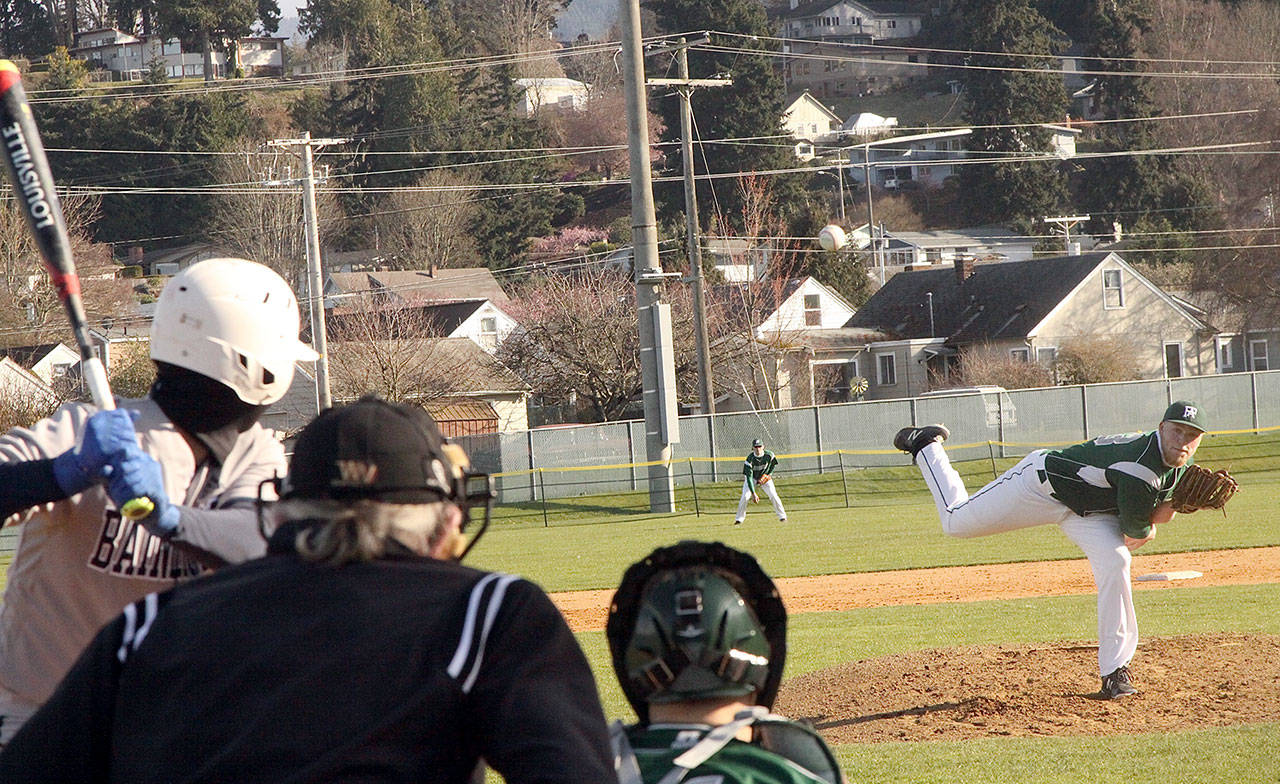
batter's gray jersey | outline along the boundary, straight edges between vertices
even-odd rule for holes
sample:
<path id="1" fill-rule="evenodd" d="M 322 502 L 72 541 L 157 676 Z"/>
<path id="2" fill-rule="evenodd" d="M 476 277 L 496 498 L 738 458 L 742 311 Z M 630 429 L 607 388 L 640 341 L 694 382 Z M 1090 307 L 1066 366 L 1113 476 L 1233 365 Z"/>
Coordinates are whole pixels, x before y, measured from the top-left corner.
<path id="1" fill-rule="evenodd" d="M 170 541 L 154 537 L 139 524 L 123 519 L 100 485 L 68 499 L 37 507 L 5 522 L 22 526 L 0 611 L 0 685 L 25 701 L 43 703 L 100 627 L 117 615 L 124 606 L 203 571 L 206 562 L 239 561 L 265 553 L 265 545 L 256 529 L 251 502 L 257 495 L 259 483 L 287 470 L 282 446 L 270 431 L 257 425 L 239 436 L 221 466 L 197 465 L 189 445 L 153 400 L 119 400 L 119 408 L 139 411 L 136 427 L 141 447 L 161 463 L 169 500 L 183 506 L 179 532 Z M 28 429 L 19 427 L 0 437 L 0 461 L 49 459 L 72 447 L 94 407 L 72 402 Z"/>

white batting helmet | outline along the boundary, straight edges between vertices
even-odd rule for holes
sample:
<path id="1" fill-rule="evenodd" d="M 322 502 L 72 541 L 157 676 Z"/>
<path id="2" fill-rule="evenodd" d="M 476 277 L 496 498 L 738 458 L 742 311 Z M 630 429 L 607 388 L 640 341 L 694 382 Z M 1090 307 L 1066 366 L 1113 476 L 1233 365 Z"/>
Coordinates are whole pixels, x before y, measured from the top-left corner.
<path id="1" fill-rule="evenodd" d="M 161 291 L 151 329 L 151 359 L 191 370 L 218 381 L 233 389 L 241 400 L 252 405 L 268 405 L 280 399 L 290 387 L 296 361 L 315 361 L 319 354 L 298 339 L 300 321 L 298 303 L 290 287 L 277 273 L 259 263 L 237 258 L 213 258 L 196 263 L 173 277 Z"/>

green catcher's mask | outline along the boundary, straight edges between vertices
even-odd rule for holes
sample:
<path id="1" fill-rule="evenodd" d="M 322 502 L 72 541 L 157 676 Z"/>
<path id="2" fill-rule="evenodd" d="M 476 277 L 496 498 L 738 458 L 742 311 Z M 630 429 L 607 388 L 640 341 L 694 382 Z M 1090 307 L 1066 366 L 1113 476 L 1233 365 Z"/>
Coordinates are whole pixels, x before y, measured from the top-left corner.
<path id="1" fill-rule="evenodd" d="M 642 722 L 648 722 L 648 704 L 712 698 L 755 696 L 751 701 L 771 708 L 780 682 L 785 656 L 786 613 L 775 586 L 751 556 L 718 543 L 689 542 L 659 549 L 628 569 L 613 600 L 606 629 L 615 672 L 626 696 Z"/>

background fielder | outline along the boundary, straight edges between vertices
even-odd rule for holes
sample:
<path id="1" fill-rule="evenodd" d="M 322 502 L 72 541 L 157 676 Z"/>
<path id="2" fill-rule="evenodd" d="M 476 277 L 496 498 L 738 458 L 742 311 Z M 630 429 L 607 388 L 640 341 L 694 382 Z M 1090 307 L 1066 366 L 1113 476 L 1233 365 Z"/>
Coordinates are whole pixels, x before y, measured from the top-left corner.
<path id="1" fill-rule="evenodd" d="M 769 498 L 780 521 L 786 521 L 786 511 L 777 492 L 772 475 L 777 466 L 777 459 L 773 452 L 765 450 L 763 441 L 758 438 L 753 440 L 752 450 L 746 457 L 743 470 L 744 479 L 743 487 L 735 517 L 735 526 L 744 522 L 748 500 L 759 502 L 756 488 L 760 488 Z"/>
<path id="2" fill-rule="evenodd" d="M 1098 658 L 1103 698 L 1114 699 L 1135 694 L 1128 667 L 1139 641 L 1130 577 L 1131 553 L 1156 535 L 1156 524 L 1169 521 L 1174 514 L 1169 498 L 1198 447 L 1206 427 L 1200 406 L 1190 401 L 1177 401 L 1168 407 L 1157 430 L 1096 438 L 1061 450 L 1035 450 L 1002 475 L 970 497 L 942 447 L 949 431 L 939 425 L 902 429 L 895 438 L 894 446 L 912 455 L 934 497 L 944 533 L 958 537 L 974 537 L 1045 524 L 1056 524 L 1087 556 L 1097 589 Z"/>
<path id="3" fill-rule="evenodd" d="M 157 378 L 146 399 L 118 401 L 118 411 L 99 411 L 85 403 L 68 403 L 49 418 L 0 437 L 0 516 L 22 527 L 0 613 L 0 746 L 49 695 L 95 632 L 131 601 L 212 567 L 260 555 L 265 549 L 252 506 L 260 483 L 286 470 L 282 445 L 256 421 L 291 385 L 295 360 L 315 358 L 315 353 L 298 341 L 299 315 L 295 295 L 278 275 L 262 265 L 239 259 L 210 259 L 189 267 L 169 281 L 159 298 L 151 332 L 150 354 L 157 366 Z M 137 522 L 121 518 L 119 504 L 143 495 L 157 505 L 152 516 Z"/>

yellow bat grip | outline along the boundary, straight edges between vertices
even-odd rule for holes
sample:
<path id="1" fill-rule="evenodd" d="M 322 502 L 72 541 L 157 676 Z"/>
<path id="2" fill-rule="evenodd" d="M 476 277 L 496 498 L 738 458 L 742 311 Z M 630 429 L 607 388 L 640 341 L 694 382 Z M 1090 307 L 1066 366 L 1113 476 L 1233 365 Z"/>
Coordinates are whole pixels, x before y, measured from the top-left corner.
<path id="1" fill-rule="evenodd" d="M 147 517 L 155 510 L 155 504 L 146 496 L 132 499 L 126 502 L 121 509 L 123 516 L 131 520 L 136 520 Z"/>

